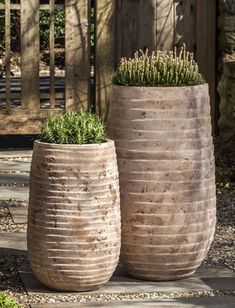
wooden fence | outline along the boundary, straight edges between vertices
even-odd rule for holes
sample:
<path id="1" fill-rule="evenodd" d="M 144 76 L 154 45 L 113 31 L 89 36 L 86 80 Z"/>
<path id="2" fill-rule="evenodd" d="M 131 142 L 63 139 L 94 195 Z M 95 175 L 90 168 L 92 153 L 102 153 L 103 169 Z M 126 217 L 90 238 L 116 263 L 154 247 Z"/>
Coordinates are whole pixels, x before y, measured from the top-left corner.
<path id="1" fill-rule="evenodd" d="M 35 0 L 22 0 L 17 5 L 16 1 L 5 0 L 5 4 L 0 4 L 0 10 L 4 11 L 5 17 L 5 50 L 4 54 L 5 78 L 1 80 L 0 97 L 0 134 L 34 134 L 39 133 L 42 119 L 48 115 L 57 113 L 64 109 L 78 110 L 82 107 L 87 110 L 94 103 L 96 112 L 104 117 L 107 115 L 109 99 L 109 91 L 112 73 L 121 56 L 131 56 L 138 49 L 143 49 L 147 48 L 151 51 L 159 48 L 164 49 L 171 49 L 185 42 L 190 50 L 195 52 L 201 70 L 210 84 L 212 103 L 213 124 L 215 120 L 215 80 L 216 62 L 215 53 L 216 5 L 214 0 L 109 0 L 95 1 L 95 63 L 93 68 L 90 62 L 91 48 L 90 32 L 91 0 L 67 0 L 58 2 L 54 0 L 43 1 Z M 47 75 L 49 88 L 47 92 L 41 90 L 41 85 L 44 81 L 39 72 L 40 53 L 39 38 L 39 10 L 50 10 L 50 31 L 49 70 Z M 20 56 L 21 62 L 21 71 L 18 77 L 20 86 L 16 92 L 14 87 L 15 77 L 11 76 L 11 43 L 10 18 L 11 10 L 20 10 L 21 46 Z M 59 77 L 55 75 L 55 9 L 65 9 L 65 61 L 64 74 Z M 92 94 L 92 82 L 96 83 Z M 19 99 L 21 104 L 13 103 Z M 64 86 L 58 86 L 61 80 Z M 59 105 L 58 101 L 65 101 Z"/>

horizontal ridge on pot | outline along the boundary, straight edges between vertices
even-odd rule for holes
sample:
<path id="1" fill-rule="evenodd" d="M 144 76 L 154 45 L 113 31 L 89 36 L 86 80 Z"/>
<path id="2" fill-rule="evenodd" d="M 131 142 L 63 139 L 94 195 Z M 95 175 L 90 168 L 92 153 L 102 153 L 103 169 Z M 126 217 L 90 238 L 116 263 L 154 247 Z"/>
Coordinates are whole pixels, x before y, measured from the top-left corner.
<path id="1" fill-rule="evenodd" d="M 214 150 L 211 132 L 210 103 L 207 84 L 183 87 L 158 87 L 112 86 L 108 126 L 109 137 L 115 140 L 116 145 L 120 178 L 122 225 L 122 238 L 121 261 L 131 275 L 141 279 L 160 280 L 180 279 L 191 275 L 203 261 L 212 241 L 215 228 L 216 214 Z"/>
<path id="2" fill-rule="evenodd" d="M 28 234 L 27 238 L 30 263 L 35 276 L 44 284 L 50 288 L 65 291 L 84 291 L 96 289 L 105 284 L 111 277 L 118 263 L 120 250 L 120 200 L 117 163 L 114 142 L 110 140 L 101 144 L 75 145 L 67 145 L 49 144 L 36 141 L 34 145 L 30 179 L 30 194 L 28 224 Z"/>

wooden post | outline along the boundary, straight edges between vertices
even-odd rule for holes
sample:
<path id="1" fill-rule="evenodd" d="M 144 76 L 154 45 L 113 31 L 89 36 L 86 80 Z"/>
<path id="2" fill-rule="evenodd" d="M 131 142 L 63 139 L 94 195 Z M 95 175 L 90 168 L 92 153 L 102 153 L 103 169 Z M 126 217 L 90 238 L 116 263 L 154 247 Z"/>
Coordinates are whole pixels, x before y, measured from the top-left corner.
<path id="1" fill-rule="evenodd" d="M 118 21 L 120 28 L 117 39 L 120 41 L 119 48 L 120 47 L 118 62 L 122 56 L 129 57 L 133 56 L 134 52 L 140 48 L 139 45 L 139 1 L 128 0 L 124 1 L 120 1 L 119 6 Z"/>
<path id="2" fill-rule="evenodd" d="M 173 46 L 174 40 L 174 30 L 175 32 L 174 25 L 175 27 L 174 20 L 175 15 L 174 6 L 174 0 L 157 0 L 157 11 L 156 15 L 157 21 L 157 49 L 167 50 L 171 50 Z"/>
<path id="3" fill-rule="evenodd" d="M 66 24 L 66 61 L 65 67 L 66 71 L 65 78 L 66 100 L 65 103 L 66 109 L 79 110 L 80 108 L 87 109 L 89 104 L 88 100 L 89 98 L 88 91 L 89 87 L 90 69 L 89 60 L 90 56 L 88 32 L 88 0 L 65 0 Z"/>
<path id="4" fill-rule="evenodd" d="M 196 53 L 196 1 L 194 0 L 177 0 L 175 3 L 175 24 L 174 29 L 175 27 L 174 42 L 174 46 L 180 47 L 185 43 L 189 51 Z"/>
<path id="5" fill-rule="evenodd" d="M 206 1 L 202 0 L 198 0 L 197 3 L 197 61 L 199 65 L 200 70 L 209 84 L 210 89 L 211 107 L 211 111 L 213 132 L 215 132 L 216 114 L 215 108 L 216 104 L 216 1 L 212 0 L 208 0 Z"/>
<path id="6" fill-rule="evenodd" d="M 10 70 L 11 62 L 11 29 L 10 10 L 10 0 L 5 0 L 5 72 L 6 76 L 5 89 L 6 97 L 5 95 L 6 101 L 6 109 L 8 113 L 10 112 L 11 108 L 11 68 Z"/>
<path id="7" fill-rule="evenodd" d="M 95 70 L 96 76 L 96 110 L 98 114 L 104 118 L 106 118 L 108 110 L 109 97 L 109 93 L 111 82 L 111 77 L 114 70 L 114 65 L 115 61 L 114 54 L 114 25 L 115 21 L 114 16 L 114 9 L 115 7 L 114 0 L 105 0 L 103 1 L 96 1 L 96 14 L 97 18 L 96 23 L 96 66 Z"/>
<path id="8" fill-rule="evenodd" d="M 122 0 L 116 0 L 115 5 L 114 25 L 115 29 L 114 33 L 115 37 L 114 46 L 115 67 L 116 69 L 117 67 L 122 56 L 123 56 L 122 51 L 122 10 Z"/>
<path id="9" fill-rule="evenodd" d="M 55 0 L 50 0 L 50 41 L 49 45 L 50 51 L 50 109 L 52 109 L 52 111 L 55 107 L 55 49 L 54 51 L 55 45 L 55 9 L 54 4 L 55 6 Z"/>
<path id="10" fill-rule="evenodd" d="M 22 108 L 27 109 L 31 113 L 35 111 L 40 109 L 39 77 L 39 0 L 29 0 L 25 1 L 21 1 L 21 88 Z"/>
<path id="11" fill-rule="evenodd" d="M 140 0 L 139 5 L 139 45 L 140 49 L 144 50 L 147 49 L 151 52 L 155 50 L 156 48 L 156 42 L 157 36 L 156 38 L 157 18 L 157 8 L 156 10 L 157 1 L 155 0 L 150 0 L 148 1 L 144 0 Z"/>

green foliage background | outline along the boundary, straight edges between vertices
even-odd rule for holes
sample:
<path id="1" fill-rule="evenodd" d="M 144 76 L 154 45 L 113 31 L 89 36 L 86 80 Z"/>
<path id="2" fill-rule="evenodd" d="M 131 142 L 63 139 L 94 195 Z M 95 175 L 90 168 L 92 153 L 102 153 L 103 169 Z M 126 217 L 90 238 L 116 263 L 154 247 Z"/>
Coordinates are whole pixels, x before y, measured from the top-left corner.
<path id="1" fill-rule="evenodd" d="M 41 47 L 45 47 L 48 46 L 49 38 L 49 29 L 50 15 L 49 11 L 44 10 L 40 10 L 40 41 Z M 55 13 L 55 39 L 63 38 L 65 35 L 65 14 L 64 10 L 56 10 Z"/>
<path id="2" fill-rule="evenodd" d="M 40 18 L 40 45 L 42 49 L 48 47 L 49 41 L 49 28 L 50 14 L 48 10 L 40 10 L 39 16 Z M 20 47 L 20 39 L 19 35 L 20 31 L 19 26 L 20 28 L 20 23 L 19 19 L 20 19 L 19 11 L 12 11 L 11 14 L 12 18 L 11 29 L 14 39 L 14 42 L 12 39 L 12 49 L 15 51 L 19 51 Z M 55 40 L 64 38 L 65 34 L 65 14 L 64 10 L 55 10 Z M 0 48 L 4 48 L 4 31 L 5 27 L 4 20 L 4 12 L 2 9 L 0 12 Z M 0 0 L 0 3 L 4 3 L 4 0 Z"/>

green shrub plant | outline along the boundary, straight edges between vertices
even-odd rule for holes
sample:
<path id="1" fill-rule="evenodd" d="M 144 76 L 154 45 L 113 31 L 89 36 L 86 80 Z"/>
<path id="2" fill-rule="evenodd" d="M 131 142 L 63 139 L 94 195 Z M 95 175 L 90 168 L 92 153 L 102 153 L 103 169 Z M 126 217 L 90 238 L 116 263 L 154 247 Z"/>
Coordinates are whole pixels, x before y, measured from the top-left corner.
<path id="1" fill-rule="evenodd" d="M 51 116 L 47 118 L 43 125 L 41 139 L 41 141 L 49 143 L 62 144 L 99 144 L 105 142 L 105 128 L 104 124 L 100 118 L 96 115 L 89 112 L 82 111 L 78 112 L 66 111 L 58 116 Z"/>
<path id="2" fill-rule="evenodd" d="M 16 304 L 14 300 L 2 293 L 0 293 L 0 308 L 22 308 L 17 304 Z"/>
<path id="3" fill-rule="evenodd" d="M 205 82 L 203 77 L 199 72 L 198 66 L 194 59 L 194 55 L 186 50 L 185 44 L 181 49 L 180 53 L 178 55 L 176 49 L 173 51 L 161 51 L 159 50 L 149 55 L 147 49 L 146 53 L 141 50 L 135 53 L 134 58 L 126 59 L 128 58 L 121 58 L 117 71 L 113 75 L 112 82 L 117 85 L 132 86 L 150 86 L 154 87 L 161 86 L 165 87 L 170 86 L 189 86 L 201 84 Z"/>

